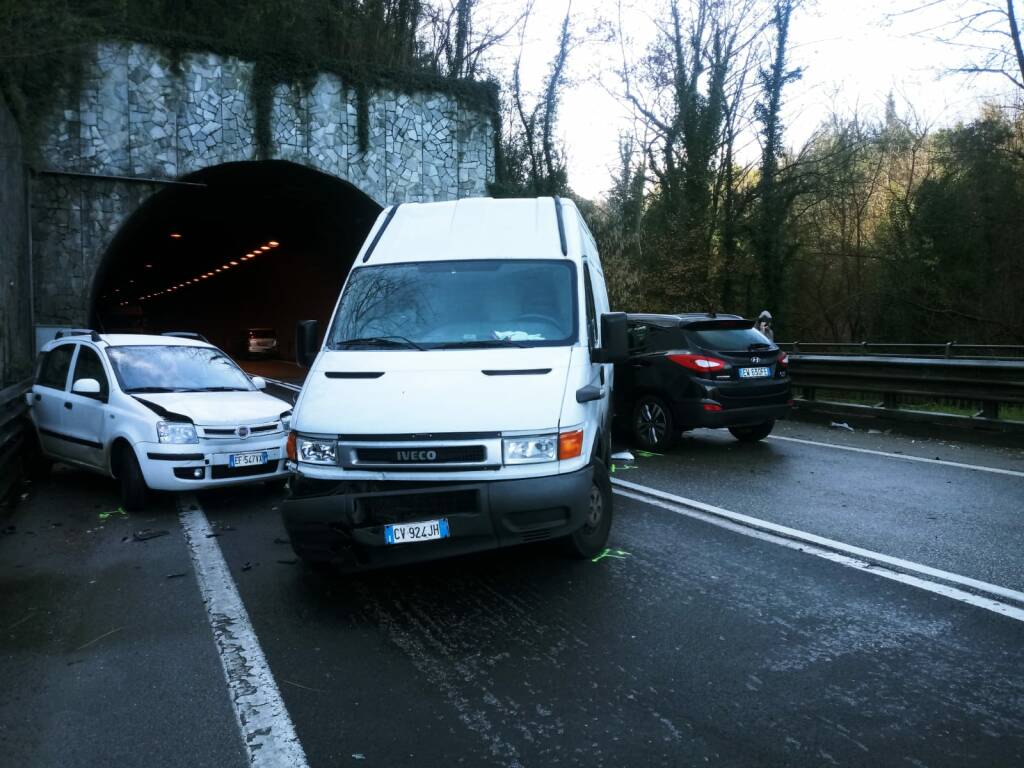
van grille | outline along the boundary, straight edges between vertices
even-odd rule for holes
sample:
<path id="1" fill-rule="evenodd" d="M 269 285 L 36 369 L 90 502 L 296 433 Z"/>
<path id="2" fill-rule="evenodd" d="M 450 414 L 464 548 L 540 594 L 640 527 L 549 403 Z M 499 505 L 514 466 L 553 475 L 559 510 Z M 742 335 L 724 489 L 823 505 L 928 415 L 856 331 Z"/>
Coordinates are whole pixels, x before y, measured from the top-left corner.
<path id="1" fill-rule="evenodd" d="M 477 463 L 486 460 L 486 450 L 484 446 L 471 446 L 425 447 L 410 446 L 379 448 L 358 448 L 355 452 L 358 464 L 391 465 L 415 464 L 420 465 L 455 463 Z"/>
<path id="2" fill-rule="evenodd" d="M 357 517 L 361 517 L 371 524 L 380 525 L 422 519 L 437 518 L 455 514 L 475 513 L 479 508 L 478 493 L 472 489 L 435 493 L 396 494 L 392 495 L 357 497 L 355 503 Z"/>

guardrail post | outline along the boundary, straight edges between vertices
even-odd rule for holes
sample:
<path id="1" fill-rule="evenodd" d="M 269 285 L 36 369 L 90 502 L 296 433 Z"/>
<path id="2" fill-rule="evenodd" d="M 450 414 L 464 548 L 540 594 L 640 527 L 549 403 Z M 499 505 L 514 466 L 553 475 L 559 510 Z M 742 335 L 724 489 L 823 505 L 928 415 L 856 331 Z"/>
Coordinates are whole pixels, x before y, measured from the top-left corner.
<path id="1" fill-rule="evenodd" d="M 957 342 L 952 340 L 945 345 L 945 357 L 950 358 L 954 357 L 954 353 L 953 349 Z"/>
<path id="2" fill-rule="evenodd" d="M 899 395 L 895 393 L 888 392 L 883 394 L 883 407 L 887 409 L 898 409 L 900 400 Z"/>
<path id="3" fill-rule="evenodd" d="M 810 401 L 814 401 L 816 398 L 816 389 L 813 387 L 803 387 L 802 391 L 804 399 Z"/>

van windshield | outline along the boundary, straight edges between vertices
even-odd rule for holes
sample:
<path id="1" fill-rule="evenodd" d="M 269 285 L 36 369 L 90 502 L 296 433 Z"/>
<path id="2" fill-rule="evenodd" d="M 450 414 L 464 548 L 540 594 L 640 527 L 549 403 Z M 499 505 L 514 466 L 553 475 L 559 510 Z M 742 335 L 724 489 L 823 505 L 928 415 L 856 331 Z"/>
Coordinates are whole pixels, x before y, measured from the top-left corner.
<path id="1" fill-rule="evenodd" d="M 442 349 L 511 346 L 539 346 L 572 345 L 577 339 L 575 266 L 569 261 L 525 260 L 466 260 L 438 262 L 419 262 L 356 268 L 348 280 L 327 343 L 330 349 L 374 348 L 385 349 L 397 348 Z"/>

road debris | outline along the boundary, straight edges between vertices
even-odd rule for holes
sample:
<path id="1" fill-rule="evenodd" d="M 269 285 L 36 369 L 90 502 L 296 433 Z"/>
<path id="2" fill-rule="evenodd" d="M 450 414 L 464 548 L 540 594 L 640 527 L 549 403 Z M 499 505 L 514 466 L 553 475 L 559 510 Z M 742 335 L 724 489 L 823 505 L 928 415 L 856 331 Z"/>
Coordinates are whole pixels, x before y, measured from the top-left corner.
<path id="1" fill-rule="evenodd" d="M 634 461 L 635 459 L 634 454 L 629 451 L 619 451 L 611 455 L 611 460 Z"/>
<path id="2" fill-rule="evenodd" d="M 133 533 L 134 540 L 139 541 L 144 541 L 170 534 L 168 530 L 158 529 L 146 529 L 138 530 Z"/>
<path id="3" fill-rule="evenodd" d="M 175 573 L 171 573 L 166 575 L 167 580 L 168 579 L 181 578 L 186 576 L 188 572 L 177 572 Z"/>
<path id="4" fill-rule="evenodd" d="M 278 559 L 276 562 L 280 564 L 291 565 L 297 564 L 298 560 L 296 559 Z"/>
<path id="5" fill-rule="evenodd" d="M 855 431 L 848 423 L 842 422 L 830 422 L 830 428 L 835 429 L 840 429 L 845 430 L 851 432 Z"/>
<path id="6" fill-rule="evenodd" d="M 252 569 L 253 565 L 252 563 L 247 561 L 242 565 L 241 570 L 244 571 L 248 571 Z"/>

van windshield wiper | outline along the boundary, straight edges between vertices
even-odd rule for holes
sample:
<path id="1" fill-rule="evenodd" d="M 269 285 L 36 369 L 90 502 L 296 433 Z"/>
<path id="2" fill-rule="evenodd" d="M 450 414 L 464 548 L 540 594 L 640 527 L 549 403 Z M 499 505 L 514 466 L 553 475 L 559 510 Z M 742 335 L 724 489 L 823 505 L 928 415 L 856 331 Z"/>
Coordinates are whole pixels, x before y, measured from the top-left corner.
<path id="1" fill-rule="evenodd" d="M 479 340 L 470 340 L 442 343 L 435 348 L 439 349 L 478 348 L 509 347 L 526 348 L 526 345 L 510 339 L 483 339 Z"/>
<path id="2" fill-rule="evenodd" d="M 243 387 L 231 386 L 211 386 L 209 387 L 204 387 L 196 388 L 189 391 L 206 392 L 215 392 L 238 391 L 251 391 L 248 389 Z"/>
<path id="3" fill-rule="evenodd" d="M 399 346 L 403 347 L 414 348 L 421 351 L 425 351 L 424 347 L 403 336 L 393 335 L 388 336 L 368 337 L 344 340 L 330 344 L 329 349 L 336 350 L 359 346 Z"/>
<path id="4" fill-rule="evenodd" d="M 127 394 L 144 393 L 171 393 L 186 392 L 191 390 L 184 388 L 173 388 L 157 386 L 142 386 L 138 387 L 133 387 L 122 390 Z"/>

